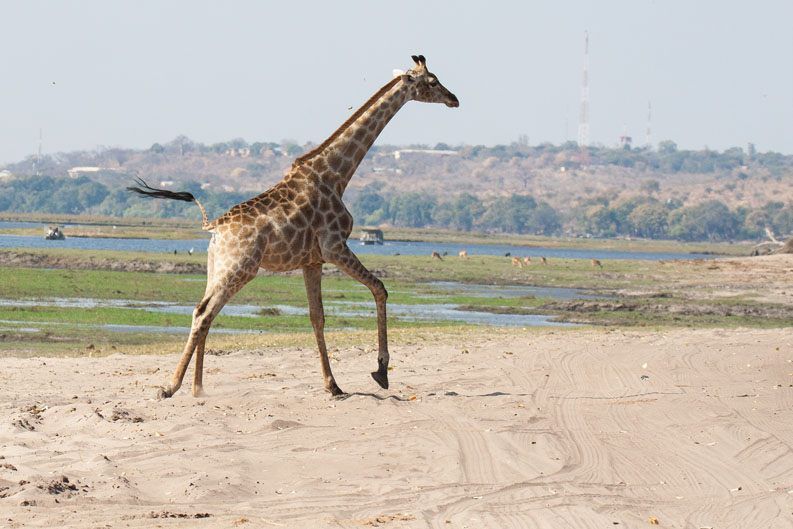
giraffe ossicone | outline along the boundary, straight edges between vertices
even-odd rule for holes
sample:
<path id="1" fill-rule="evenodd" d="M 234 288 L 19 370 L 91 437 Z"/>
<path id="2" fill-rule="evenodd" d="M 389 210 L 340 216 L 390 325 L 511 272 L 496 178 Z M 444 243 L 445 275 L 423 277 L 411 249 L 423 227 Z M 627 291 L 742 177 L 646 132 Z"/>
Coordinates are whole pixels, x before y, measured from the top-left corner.
<path id="1" fill-rule="evenodd" d="M 459 100 L 427 69 L 424 55 L 413 56 L 414 67 L 394 77 L 359 108 L 324 142 L 309 152 L 297 158 L 283 179 L 269 190 L 249 200 L 236 205 L 215 220 L 209 221 L 203 207 L 192 194 L 151 188 L 142 181 L 128 190 L 150 197 L 195 202 L 201 210 L 204 230 L 213 232 L 208 248 L 207 283 L 204 295 L 194 310 L 190 334 L 169 386 L 160 389 L 158 397 L 171 397 L 180 387 L 190 361 L 195 353 L 193 396 L 202 395 L 205 342 L 212 322 L 225 304 L 262 269 L 278 272 L 302 268 L 308 300 L 310 318 L 317 343 L 325 389 L 335 396 L 343 394 L 331 372 L 324 336 L 324 312 L 321 293 L 322 264 L 330 263 L 369 288 L 376 302 L 378 337 L 378 366 L 371 376 L 382 387 L 387 389 L 389 356 L 387 341 L 386 308 L 387 292 L 381 280 L 365 268 L 346 244 L 354 221 L 341 199 L 350 179 L 379 134 L 406 102 L 413 100 L 459 107 Z"/>

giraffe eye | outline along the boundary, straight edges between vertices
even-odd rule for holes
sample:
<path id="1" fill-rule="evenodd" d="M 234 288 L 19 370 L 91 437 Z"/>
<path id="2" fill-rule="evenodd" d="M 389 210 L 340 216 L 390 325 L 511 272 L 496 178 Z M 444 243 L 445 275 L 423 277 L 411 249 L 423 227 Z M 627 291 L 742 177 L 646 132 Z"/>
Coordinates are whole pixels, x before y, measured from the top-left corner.
<path id="1" fill-rule="evenodd" d="M 435 78 L 431 78 L 428 83 L 431 86 L 435 86 L 438 84 L 438 80 Z"/>

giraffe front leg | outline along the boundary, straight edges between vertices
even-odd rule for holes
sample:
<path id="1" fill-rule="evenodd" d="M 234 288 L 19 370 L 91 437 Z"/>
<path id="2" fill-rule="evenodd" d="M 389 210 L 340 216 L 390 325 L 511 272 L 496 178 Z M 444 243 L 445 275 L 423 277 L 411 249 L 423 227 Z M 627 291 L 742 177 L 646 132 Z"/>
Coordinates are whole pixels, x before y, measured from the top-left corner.
<path id="1" fill-rule="evenodd" d="M 387 339 L 386 303 L 388 294 L 382 282 L 367 269 L 363 265 L 347 246 L 342 243 L 341 247 L 337 247 L 325 257 L 327 261 L 334 264 L 351 277 L 368 287 L 373 294 L 376 306 L 378 334 L 378 370 L 371 373 L 372 378 L 384 389 L 388 389 L 389 385 L 388 376 L 389 355 Z"/>
<path id="2" fill-rule="evenodd" d="M 321 286 L 322 264 L 304 267 L 303 272 L 309 306 L 309 314 L 317 343 L 320 357 L 322 374 L 326 391 L 330 392 L 334 396 L 339 396 L 345 394 L 338 386 L 333 376 L 329 362 L 324 335 L 324 311 L 321 294 Z"/>

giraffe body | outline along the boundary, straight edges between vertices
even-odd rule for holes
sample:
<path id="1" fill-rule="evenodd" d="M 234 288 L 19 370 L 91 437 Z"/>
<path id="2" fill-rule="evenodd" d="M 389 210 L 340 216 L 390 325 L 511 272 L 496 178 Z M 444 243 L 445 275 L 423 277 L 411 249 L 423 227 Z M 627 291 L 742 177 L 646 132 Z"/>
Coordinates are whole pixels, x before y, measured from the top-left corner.
<path id="1" fill-rule="evenodd" d="M 401 107 L 410 100 L 443 103 L 450 107 L 460 106 L 457 98 L 440 84 L 436 76 L 428 71 L 424 56 L 413 56 L 415 68 L 397 76 L 379 90 L 321 145 L 296 160 L 282 181 L 267 191 L 234 207 L 217 219 L 208 222 L 204 209 L 192 195 L 150 188 L 142 182 L 144 188 L 128 188 L 144 195 L 196 202 L 201 209 L 204 229 L 214 232 L 208 247 L 207 282 L 205 294 L 194 310 L 190 335 L 169 386 L 160 390 L 159 397 L 169 397 L 178 390 L 194 352 L 196 357 L 193 393 L 196 397 L 202 393 L 202 378 L 205 341 L 212 322 L 225 304 L 262 269 L 279 273 L 302 268 L 307 294 L 310 317 L 318 346 L 325 389 L 334 395 L 342 394 L 331 372 L 324 337 L 324 313 L 321 294 L 322 264 L 331 263 L 369 288 L 375 299 L 378 329 L 378 369 L 371 375 L 381 387 L 388 388 L 387 370 L 389 361 L 386 321 L 387 292 L 382 282 L 363 266 L 347 245 L 354 219 L 342 202 L 343 193 L 351 177 L 378 135 Z"/>

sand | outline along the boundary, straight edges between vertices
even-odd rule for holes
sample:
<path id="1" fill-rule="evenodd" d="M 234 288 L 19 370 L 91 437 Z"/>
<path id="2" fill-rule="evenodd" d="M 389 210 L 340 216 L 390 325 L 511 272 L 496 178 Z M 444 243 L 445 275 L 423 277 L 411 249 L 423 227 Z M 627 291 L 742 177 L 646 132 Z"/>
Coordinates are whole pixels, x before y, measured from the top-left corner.
<path id="1" fill-rule="evenodd" d="M 312 349 L 285 348 L 242 351 L 206 358 L 206 398 L 193 398 L 186 386 L 172 400 L 154 401 L 155 387 L 167 380 L 176 361 L 175 355 L 62 359 L 0 359 L 0 527 L 120 527 L 215 528 L 250 527 L 564 528 L 649 527 L 655 519 L 662 528 L 793 528 L 793 330 L 738 330 L 642 331 L 592 330 L 482 332 L 438 341 L 417 331 L 412 345 L 393 344 L 392 389 L 380 391 L 367 374 L 375 364 L 374 347 L 336 350 L 332 364 L 339 383 L 351 396 L 336 401 L 322 391 L 318 362 Z"/>

